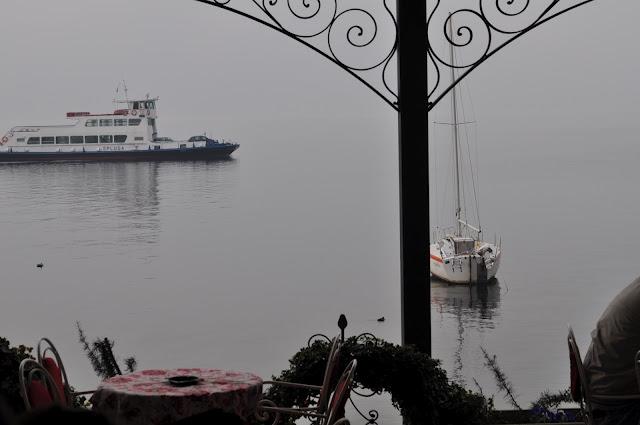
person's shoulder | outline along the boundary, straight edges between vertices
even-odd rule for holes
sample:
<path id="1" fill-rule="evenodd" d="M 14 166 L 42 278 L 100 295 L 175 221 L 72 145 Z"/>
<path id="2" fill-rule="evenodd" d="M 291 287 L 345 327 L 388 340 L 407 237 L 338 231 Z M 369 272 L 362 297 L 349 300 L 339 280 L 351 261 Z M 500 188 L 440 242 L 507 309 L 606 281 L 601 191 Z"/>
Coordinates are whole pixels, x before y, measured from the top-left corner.
<path id="1" fill-rule="evenodd" d="M 640 314 L 640 277 L 634 280 L 621 290 L 613 299 L 609 304 L 603 313 L 599 321 L 600 322 L 608 322 L 613 321 L 618 322 L 625 318 L 629 320 L 635 320 L 636 314 Z"/>

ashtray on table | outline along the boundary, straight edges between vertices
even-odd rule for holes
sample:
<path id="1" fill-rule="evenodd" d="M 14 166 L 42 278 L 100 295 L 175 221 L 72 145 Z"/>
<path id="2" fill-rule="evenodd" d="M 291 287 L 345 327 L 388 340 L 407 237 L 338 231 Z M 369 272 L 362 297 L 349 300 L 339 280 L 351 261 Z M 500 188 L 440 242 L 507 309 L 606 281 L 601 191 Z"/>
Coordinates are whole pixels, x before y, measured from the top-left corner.
<path id="1" fill-rule="evenodd" d="M 188 375 L 180 375 L 178 376 L 172 376 L 167 379 L 170 384 L 178 387 L 189 386 L 198 384 L 201 380 L 201 378 L 196 376 Z"/>

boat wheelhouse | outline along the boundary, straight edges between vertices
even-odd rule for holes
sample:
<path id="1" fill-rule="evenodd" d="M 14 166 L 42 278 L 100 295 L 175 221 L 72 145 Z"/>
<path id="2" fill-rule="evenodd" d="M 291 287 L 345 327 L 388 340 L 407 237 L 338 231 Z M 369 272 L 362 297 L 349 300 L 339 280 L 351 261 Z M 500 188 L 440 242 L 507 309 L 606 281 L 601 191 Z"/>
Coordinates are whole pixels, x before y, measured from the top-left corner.
<path id="1" fill-rule="evenodd" d="M 89 112 L 67 112 L 66 117 L 70 122 L 62 125 L 24 126 L 17 126 L 10 129 L 0 140 L 0 161 L 85 160 L 126 159 L 194 159 L 221 158 L 227 157 L 240 146 L 234 143 L 222 143 L 203 136 L 197 140 L 177 141 L 167 137 L 158 137 L 157 118 L 157 98 L 149 98 L 141 100 L 117 101 L 126 107 L 104 114 L 93 114 Z"/>

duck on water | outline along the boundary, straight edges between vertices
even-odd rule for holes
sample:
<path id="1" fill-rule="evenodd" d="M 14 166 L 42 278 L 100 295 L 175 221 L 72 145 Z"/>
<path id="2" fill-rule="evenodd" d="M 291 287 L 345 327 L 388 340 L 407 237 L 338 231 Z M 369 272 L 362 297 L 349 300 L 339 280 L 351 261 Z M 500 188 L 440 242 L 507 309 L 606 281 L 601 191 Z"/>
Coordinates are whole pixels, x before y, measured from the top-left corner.
<path id="1" fill-rule="evenodd" d="M 238 148 L 238 144 L 219 141 L 202 136 L 195 136 L 185 141 L 175 141 L 166 137 L 158 137 L 157 122 L 157 98 L 147 98 L 142 100 L 123 100 L 114 102 L 123 104 L 124 108 L 115 110 L 111 113 L 93 114 L 89 112 L 68 112 L 66 116 L 70 123 L 59 125 L 36 125 L 12 127 L 0 140 L 0 162 L 30 161 L 77 160 L 157 160 L 204 159 L 227 158 Z"/>

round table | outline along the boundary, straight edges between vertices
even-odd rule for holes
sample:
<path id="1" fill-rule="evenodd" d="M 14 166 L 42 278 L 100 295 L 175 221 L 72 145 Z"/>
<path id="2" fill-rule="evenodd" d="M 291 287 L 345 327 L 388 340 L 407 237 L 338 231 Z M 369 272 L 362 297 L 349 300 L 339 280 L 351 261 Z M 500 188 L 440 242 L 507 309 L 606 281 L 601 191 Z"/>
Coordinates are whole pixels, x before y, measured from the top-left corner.
<path id="1" fill-rule="evenodd" d="M 145 370 L 107 379 L 100 385 L 91 398 L 93 409 L 105 415 L 115 423 L 136 425 L 141 424 L 159 425 L 170 424 L 179 420 L 215 409 L 234 414 L 246 421 L 254 413 L 262 392 L 262 379 L 255 374 L 214 369 L 186 368 L 182 369 L 167 369 Z M 198 384 L 184 387 L 177 387 L 168 383 L 167 378 L 181 375 L 193 375 L 202 378 Z"/>

